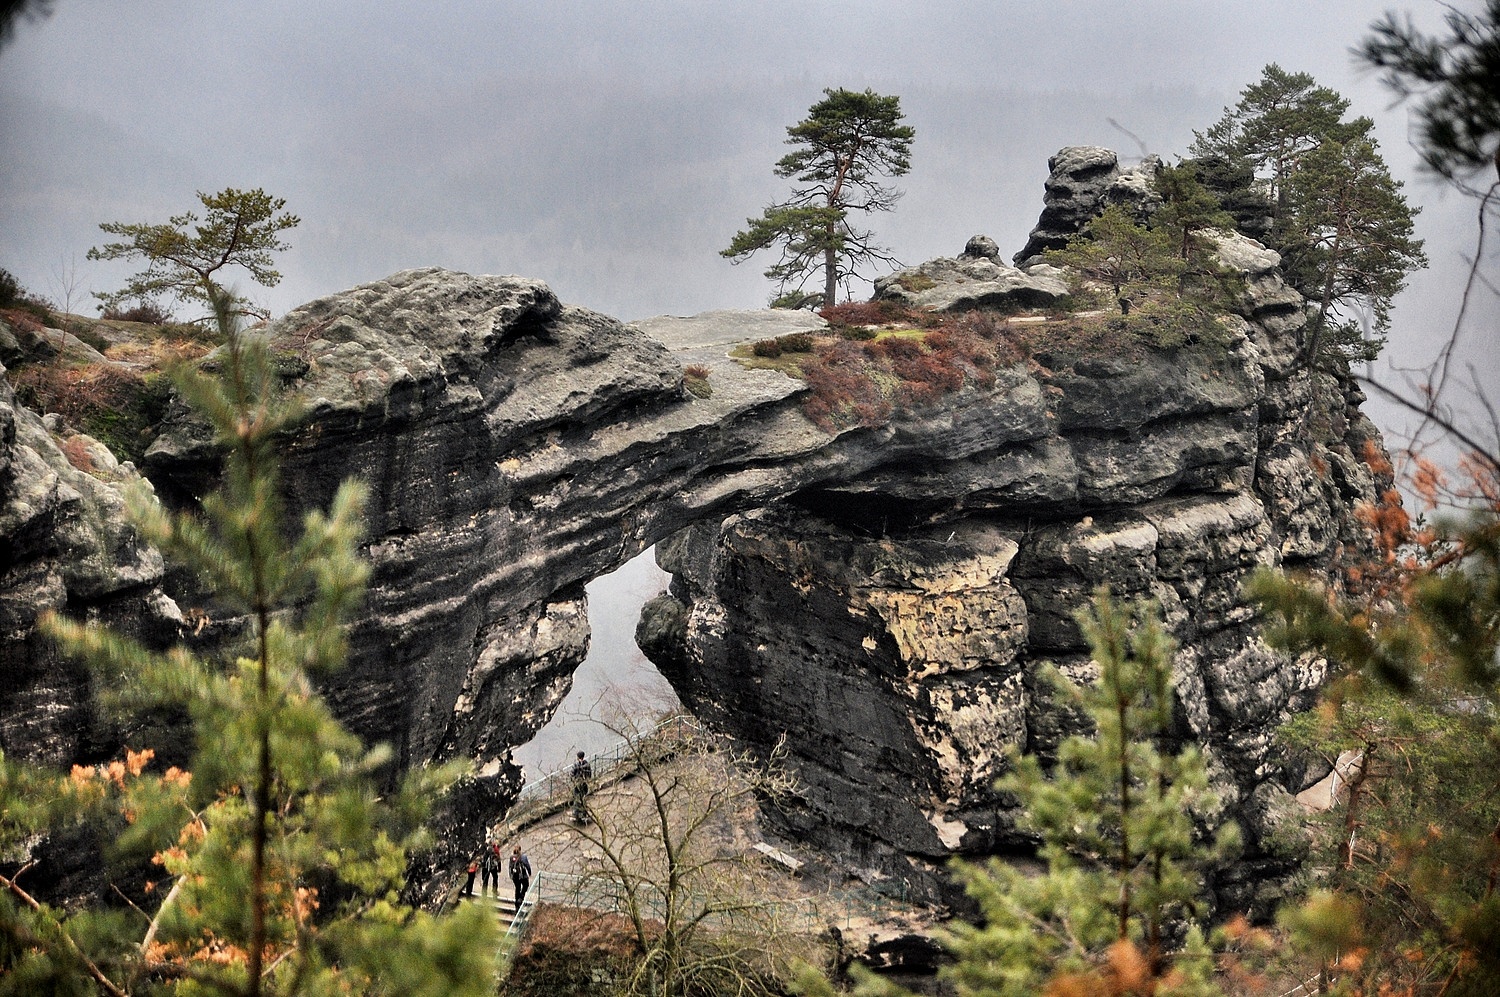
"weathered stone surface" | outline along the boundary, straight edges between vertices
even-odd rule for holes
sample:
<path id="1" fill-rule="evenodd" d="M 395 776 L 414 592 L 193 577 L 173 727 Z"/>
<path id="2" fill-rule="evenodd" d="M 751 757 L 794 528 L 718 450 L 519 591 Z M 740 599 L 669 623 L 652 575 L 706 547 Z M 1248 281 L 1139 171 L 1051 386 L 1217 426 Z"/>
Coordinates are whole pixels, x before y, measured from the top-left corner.
<path id="1" fill-rule="evenodd" d="M 957 259 L 939 258 L 875 279 L 874 286 L 875 299 L 890 300 L 907 306 L 946 312 L 956 312 L 980 309 L 1000 309 L 1046 307 L 1068 295 L 1067 284 L 1047 268 L 1044 272 L 1030 273 L 999 263 L 985 252 L 968 252 L 974 243 L 972 239 L 963 256 Z"/>
<path id="2" fill-rule="evenodd" d="M 851 847 L 842 821 L 881 827 L 883 841 L 854 843 L 856 866 L 879 865 L 890 848 L 935 856 L 957 846 L 966 829 L 954 816 L 966 811 L 999 771 L 1001 746 L 1025 735 L 1025 698 L 1015 652 L 1026 643 L 1025 607 L 1017 590 L 1004 579 L 1017 545 L 998 531 L 979 524 L 909 534 L 899 541 L 855 542 L 830 524 L 788 511 L 732 517 L 708 562 L 679 563 L 664 549 L 692 608 L 689 624 L 695 641 L 692 659 L 669 664 L 666 674 L 681 693 L 712 703 L 711 719 L 722 724 L 736 710 L 755 715 L 773 737 L 781 730 L 797 731 L 799 774 L 808 791 L 791 817 L 796 834 L 845 855 Z M 993 823 L 993 801 L 986 801 L 986 814 L 975 823 Z M 696 643 L 712 632 L 712 648 Z M 832 810 L 841 813 L 837 824 L 827 823 Z"/>
<path id="3" fill-rule="evenodd" d="M 802 418 L 796 400 L 804 385 L 774 372 L 745 370 L 726 356 L 734 343 L 817 326 L 822 320 L 799 313 L 721 313 L 625 326 L 592 312 L 563 306 L 537 281 L 414 270 L 301 307 L 264 330 L 277 350 L 300 360 L 291 387 L 307 400 L 307 431 L 291 439 L 285 453 L 287 486 L 294 507 L 323 506 L 344 476 L 357 472 L 371 489 L 367 552 L 373 567 L 369 598 L 351 627 L 352 663 L 326 690 L 343 717 L 367 738 L 391 739 L 407 764 L 458 754 L 499 761 L 549 716 L 587 642 L 576 587 L 691 523 L 765 505 L 814 487 L 916 506 L 1088 505 L 1106 487 L 1134 487 L 1152 495 L 1216 462 L 1232 464 L 1249 445 L 1204 447 L 1202 431 L 1184 453 L 1213 455 L 1189 469 L 1173 454 L 1138 465 L 1112 456 L 1120 413 L 1062 415 L 1038 378 L 1021 368 L 999 371 L 992 390 L 967 389 L 880 428 L 829 436 Z M 184 420 L 163 433 L 148 453 L 148 468 L 164 497 L 189 502 L 216 473 L 216 456 L 200 426 Z M 1164 365 L 1157 373 L 1188 399 L 1180 412 L 1142 408 L 1130 415 L 1133 432 L 1201 410 L 1230 419 L 1252 387 L 1204 386 Z M 234 628 L 204 593 L 177 592 L 211 639 Z M 682 392 L 680 363 L 708 366 L 713 397 L 695 400 Z M 1101 390 L 1121 373 L 1110 369 L 1080 392 Z"/>
<path id="4" fill-rule="evenodd" d="M 1048 160 L 1049 176 L 1044 185 L 1044 207 L 1026 245 L 1013 259 L 1018 266 L 1027 267 L 1049 249 L 1060 249 L 1105 207 L 1114 204 L 1126 204 L 1145 215 L 1159 201 L 1150 180 L 1162 166 L 1159 157 L 1151 156 L 1129 169 L 1121 169 L 1117 155 L 1111 150 L 1098 147 L 1066 147 Z"/>
<path id="5" fill-rule="evenodd" d="M 1078 723 L 1037 680 L 1044 658 L 1083 681 L 1093 673 L 1072 615 L 1099 583 L 1159 600 L 1179 641 L 1180 736 L 1204 742 L 1230 816 L 1250 817 L 1246 807 L 1305 770 L 1277 757 L 1270 734 L 1281 717 L 1307 704 L 1322 675 L 1316 663 L 1283 661 L 1260 646 L 1238 585 L 1255 564 L 1319 567 L 1363 537 L 1348 509 L 1381 485 L 1364 456 L 1380 440 L 1342 384 L 1311 377 L 1295 362 L 1303 308 L 1256 245 L 1234 242 L 1224 255 L 1250 274 L 1251 287 L 1227 349 L 1198 344 L 1128 362 L 1111 356 L 1017 365 L 880 427 L 827 434 L 800 415 L 802 382 L 732 361 L 732 346 L 822 324 L 804 312 L 724 312 L 627 324 L 560 302 L 538 281 L 418 269 L 304 305 L 265 329 L 308 416 L 285 446 L 285 485 L 294 508 L 324 506 L 343 477 L 357 473 L 372 490 L 366 551 L 374 569 L 368 599 L 350 626 L 352 663 L 325 688 L 336 712 L 366 739 L 391 741 L 403 764 L 469 756 L 494 775 L 465 788 L 454 827 L 471 828 L 515 791 L 509 753 L 551 716 L 588 644 L 582 584 L 655 544 L 674 576 L 672 600 L 654 603 L 641 638 L 692 706 L 752 745 L 787 729 L 808 795 L 787 826 L 861 867 L 940 889 L 943 859 L 1022 844 L 1009 804 L 990 789 L 1007 742 L 1045 752 Z M 0 539 L 10 545 L 0 597 L 6 687 L 0 698 L 0 748 L 43 760 L 66 761 L 115 751 L 120 735 L 95 717 L 90 679 L 48 650 L 33 628 L 35 609 L 49 605 L 118 622 L 158 643 L 176 635 L 186 614 L 199 641 L 218 641 L 236 628 L 211 597 L 172 575 L 120 525 L 119 482 L 137 476 L 80 440 L 69 447 L 97 473 L 78 472 L 40 419 L 15 407 L 7 390 L 0 401 Z M 217 456 L 200 426 L 180 418 L 150 448 L 146 471 L 166 502 L 189 506 L 217 474 Z M 1144 188 L 1099 149 L 1060 154 L 1048 208 L 1139 196 Z M 951 272 L 1004 272 L 980 243 Z M 708 370 L 709 398 L 683 391 L 682 366 Z M 1059 281 L 1054 269 L 1037 265 L 1025 279 Z M 442 870 L 452 853 L 438 850 L 426 867 Z"/>
<path id="6" fill-rule="evenodd" d="M 1228 232 L 1221 230 L 1208 230 L 1203 234 L 1212 241 L 1222 264 L 1240 272 L 1249 278 L 1263 278 L 1272 274 L 1280 265 L 1281 259 L 1279 254 L 1256 241 L 1237 232 Z"/>
<path id="7" fill-rule="evenodd" d="M 130 464 L 119 465 L 106 448 L 86 436 L 56 437 L 36 414 L 17 404 L 8 382 L 0 378 L 0 556 L 0 737 L 0 749 L 12 757 L 52 765 L 92 758 L 109 749 L 121 733 L 99 714 L 92 693 L 92 679 L 82 667 L 64 659 L 34 627 L 40 612 L 70 610 L 115 623 L 133 636 L 152 641 L 175 633 L 182 619 L 175 604 L 162 592 L 163 562 L 157 551 L 141 543 L 124 519 L 122 489 L 127 486 L 148 487 Z"/>
<path id="8" fill-rule="evenodd" d="M 1381 486 L 1363 456 L 1376 439 L 1344 390 L 1294 363 L 1296 329 L 1267 300 L 1290 300 L 1268 255 L 1251 241 L 1233 238 L 1222 257 L 1260 282 L 1260 297 L 1248 299 L 1228 348 L 1200 346 L 1134 359 L 1088 357 L 1046 372 L 1036 437 L 1019 432 L 955 459 L 882 467 L 842 482 L 803 488 L 794 507 L 730 518 L 718 532 L 701 525 L 661 549 L 687 629 L 648 649 L 691 707 L 751 744 L 787 732 L 806 792 L 804 807 L 786 815 L 787 829 L 861 865 L 942 892 L 934 871 L 945 856 L 1023 847 L 1010 801 L 991 790 L 1003 742 L 1048 755 L 1081 721 L 1038 680 L 1040 665 L 1051 659 L 1074 681 L 1092 681 L 1096 671 L 1074 616 L 1102 583 L 1122 597 L 1154 599 L 1180 645 L 1173 667 L 1180 700 L 1179 736 L 1203 744 L 1224 809 L 1213 820 L 1241 820 L 1250 843 L 1243 866 L 1273 880 L 1293 868 L 1272 805 L 1310 775 L 1304 760 L 1282 757 L 1273 732 L 1288 715 L 1309 707 L 1325 675 L 1323 662 L 1275 655 L 1262 644 L 1240 584 L 1259 565 L 1325 566 L 1340 550 L 1367 543 L 1351 509 Z M 966 578 L 912 635 L 880 607 L 927 607 L 929 597 L 916 579 L 946 570 Z M 1220 899 L 1268 911 L 1275 888 L 1232 875 L 1218 885 Z M 969 547 L 978 537 L 1014 553 L 980 582 L 968 576 Z M 881 557 L 920 567 L 877 573 L 869 565 Z M 972 649 L 976 668 L 955 666 Z M 893 589 L 867 588 L 876 576 Z"/>
<path id="9" fill-rule="evenodd" d="M 962 255 L 966 257 L 983 258 L 998 262 L 1000 251 L 996 242 L 988 236 L 980 234 L 970 238 L 966 244 Z"/>

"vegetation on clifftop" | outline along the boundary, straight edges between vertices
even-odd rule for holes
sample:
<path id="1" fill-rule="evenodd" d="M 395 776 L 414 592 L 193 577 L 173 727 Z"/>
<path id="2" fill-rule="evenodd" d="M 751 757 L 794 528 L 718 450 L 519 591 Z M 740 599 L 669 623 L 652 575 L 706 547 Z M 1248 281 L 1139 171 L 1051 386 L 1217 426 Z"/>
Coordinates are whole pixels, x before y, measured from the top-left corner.
<path id="1" fill-rule="evenodd" d="M 852 226 L 850 212 L 890 211 L 902 192 L 880 181 L 905 175 L 910 170 L 910 150 L 915 131 L 903 123 L 899 97 L 829 88 L 801 122 L 787 129 L 787 144 L 795 148 L 777 163 L 774 172 L 795 184 L 789 199 L 768 206 L 759 218 L 751 218 L 721 254 L 737 263 L 764 249 L 779 247 L 780 257 L 765 273 L 777 283 L 776 306 L 800 307 L 806 302 L 820 302 L 825 308 L 835 305 L 838 287 L 869 263 L 889 263 L 892 257 L 873 242 L 873 233 Z M 824 281 L 821 296 L 802 293 L 807 281 L 820 273 Z"/>

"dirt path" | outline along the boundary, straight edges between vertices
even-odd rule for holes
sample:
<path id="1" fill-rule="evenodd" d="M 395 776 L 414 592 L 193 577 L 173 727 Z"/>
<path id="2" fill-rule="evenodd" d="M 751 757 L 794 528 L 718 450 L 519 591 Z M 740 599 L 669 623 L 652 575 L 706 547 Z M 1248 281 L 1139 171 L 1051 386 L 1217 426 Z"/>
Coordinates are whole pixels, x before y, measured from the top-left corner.
<path id="1" fill-rule="evenodd" d="M 850 938 L 877 939 L 924 932 L 942 917 L 939 911 L 889 901 L 835 871 L 831 875 L 818 857 L 788 842 L 768 838 L 751 796 L 715 810 L 693 840 L 714 851 L 717 877 L 734 877 L 733 889 L 784 907 L 796 920 L 819 929 L 835 924 Z M 554 899 L 557 891 L 586 878 L 596 883 L 608 863 L 592 838 L 609 837 L 614 848 L 630 854 L 632 867 L 658 882 L 666 880 L 659 812 L 647 778 L 618 771 L 602 775 L 588 800 L 603 828 L 582 828 L 572 820 L 568 795 L 560 781 L 549 798 L 523 806 L 494 832 L 506 856 L 519 843 L 543 887 L 542 900 Z M 694 799 L 671 809 L 675 835 L 681 833 L 681 820 L 702 820 L 701 787 L 729 788 L 736 776 L 717 754 L 687 753 L 652 772 L 658 786 L 670 784 Z M 765 845 L 802 865 L 798 871 L 765 856 L 756 846 Z"/>

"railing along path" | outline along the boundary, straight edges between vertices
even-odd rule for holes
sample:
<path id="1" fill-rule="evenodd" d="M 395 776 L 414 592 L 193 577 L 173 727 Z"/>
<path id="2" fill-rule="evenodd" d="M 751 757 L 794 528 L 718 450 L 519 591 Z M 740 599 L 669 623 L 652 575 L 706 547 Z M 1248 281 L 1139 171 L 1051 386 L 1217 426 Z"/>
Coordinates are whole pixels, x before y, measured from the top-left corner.
<path id="1" fill-rule="evenodd" d="M 897 897 L 869 889 L 838 891 L 811 897 L 760 902 L 714 915 L 714 923 L 722 928 L 752 927 L 772 921 L 789 930 L 817 931 L 842 921 L 846 929 L 856 918 L 873 917 L 906 900 L 904 885 Z M 629 909 L 630 901 L 608 877 L 575 875 L 538 869 L 505 935 L 506 942 L 519 942 L 537 905 L 544 902 L 618 913 Z M 634 770 L 635 746 L 649 739 L 661 740 L 669 750 L 671 741 L 709 734 L 693 717 L 675 714 L 603 751 L 588 756 L 595 785 L 620 779 Z M 515 831 L 567 806 L 573 795 L 572 765 L 553 770 L 523 787 L 504 822 L 500 837 L 510 838 Z M 638 892 L 634 903 L 645 917 L 662 918 L 666 913 L 663 901 Z"/>

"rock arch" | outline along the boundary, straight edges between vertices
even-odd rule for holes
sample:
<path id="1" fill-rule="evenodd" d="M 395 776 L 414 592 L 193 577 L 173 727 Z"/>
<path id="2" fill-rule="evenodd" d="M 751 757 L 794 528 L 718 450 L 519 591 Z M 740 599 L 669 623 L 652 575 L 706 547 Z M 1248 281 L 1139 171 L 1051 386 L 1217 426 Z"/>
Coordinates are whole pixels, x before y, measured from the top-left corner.
<path id="1" fill-rule="evenodd" d="M 1237 582 L 1256 563 L 1324 565 L 1361 537 L 1349 509 L 1377 486 L 1361 455 L 1380 438 L 1342 387 L 1316 441 L 1298 430 L 1313 387 L 1293 363 L 1301 300 L 1279 283 L 1274 256 L 1237 243 L 1225 249 L 1247 272 L 1252 289 L 1230 350 L 1186 349 L 1133 364 L 1089 357 L 1056 369 L 1019 365 L 878 428 L 827 434 L 799 413 L 800 382 L 730 360 L 728 345 L 816 326 L 821 320 L 796 312 L 723 312 L 629 324 L 561 303 L 540 281 L 410 270 L 300 307 L 265 329 L 308 405 L 304 429 L 288 442 L 285 480 L 296 505 L 324 505 L 339 480 L 356 473 L 372 487 L 368 551 L 374 570 L 366 607 L 352 626 L 353 662 L 326 690 L 339 714 L 362 736 L 394 742 L 405 765 L 450 757 L 503 758 L 547 720 L 588 642 L 582 585 L 658 542 L 666 545 L 681 611 L 652 647 L 687 702 L 746 738 L 773 725 L 777 699 L 820 702 L 807 688 L 847 688 L 797 719 L 808 773 L 822 785 L 796 830 L 889 874 L 925 868 L 952 850 L 994 850 L 1014 843 L 989 789 L 998 741 L 1022 737 L 1043 748 L 1051 735 L 1027 676 L 1043 655 L 1082 665 L 1067 613 L 1099 581 L 1162 600 L 1184 642 L 1185 731 L 1211 745 L 1242 812 L 1268 811 L 1295 776 L 1268 748 L 1274 723 L 1315 688 L 1319 675 L 1262 652 Z M 129 538 L 110 531 L 115 486 L 69 473 L 31 414 L 9 404 L 8 498 L 47 491 L 27 508 L 63 530 L 52 541 L 17 545 L 12 577 L 54 578 L 35 598 L 168 635 L 197 598 Z M 77 758 L 108 737 L 85 700 L 56 680 L 71 673 L 28 634 L 6 651 L 15 682 L 0 732 L 9 751 L 26 738 L 28 718 L 70 714 L 40 755 Z M 213 449 L 189 420 L 159 437 L 144 468 L 165 496 L 187 500 L 215 470 Z M 683 390 L 685 365 L 708 369 L 709 398 Z M 114 569 L 79 572 L 88 545 Z M 853 708 L 835 717 L 829 704 L 857 702 L 880 714 L 879 724 Z M 490 802 L 502 806 L 513 781 L 500 780 Z"/>

